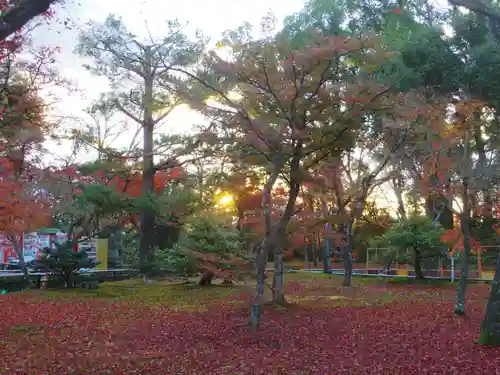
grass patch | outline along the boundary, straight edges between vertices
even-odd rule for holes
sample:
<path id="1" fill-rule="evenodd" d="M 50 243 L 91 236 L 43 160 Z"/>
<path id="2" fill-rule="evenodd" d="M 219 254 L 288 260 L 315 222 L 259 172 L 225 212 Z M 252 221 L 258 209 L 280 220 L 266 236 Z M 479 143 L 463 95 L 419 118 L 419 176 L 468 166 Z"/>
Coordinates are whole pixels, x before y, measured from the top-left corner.
<path id="1" fill-rule="evenodd" d="M 173 308 L 179 308 L 183 310 L 199 310 L 211 303 L 228 299 L 237 292 L 241 291 L 241 287 L 229 285 L 214 285 L 202 287 L 197 284 L 189 283 L 164 283 L 160 282 L 148 284 L 144 284 L 142 279 L 137 278 L 120 281 L 100 283 L 98 289 L 78 289 L 39 290 L 30 292 L 35 298 L 50 299 L 61 299 L 65 300 L 80 299 L 102 299 L 114 302 L 130 302 L 135 304 L 150 305 L 164 305 Z"/>
<path id="2" fill-rule="evenodd" d="M 116 302 L 126 302 L 141 305 L 163 306 L 174 310 L 189 311 L 202 311 L 218 302 L 224 302 L 232 304 L 244 303 L 241 298 L 234 298 L 244 292 L 253 293 L 255 280 L 247 280 L 247 286 L 235 285 L 224 285 L 216 284 L 209 286 L 200 286 L 196 283 L 169 283 L 163 280 L 145 285 L 142 278 L 133 278 L 121 281 L 100 283 L 98 289 L 79 289 L 35 290 L 24 292 L 35 298 L 64 300 L 69 301 L 77 299 L 81 300 L 94 299 Z M 285 289 L 285 294 L 291 303 L 336 306 L 380 306 L 391 302 L 402 293 L 391 290 L 391 286 L 404 285 L 428 285 L 434 287 L 444 287 L 454 285 L 448 281 L 438 280 L 416 280 L 370 277 L 360 277 L 354 278 L 352 287 L 342 287 L 343 275 L 335 275 L 319 273 L 299 272 L 285 274 L 286 285 L 296 284 L 289 290 Z M 264 301 L 270 301 L 272 297 L 272 291 L 266 285 Z M 387 289 L 371 288 L 370 285 L 387 286 Z M 268 285 L 272 283 L 272 275 L 269 276 Z"/>
<path id="3" fill-rule="evenodd" d="M 441 286 L 445 286 L 456 285 L 456 282 L 452 282 L 448 280 L 434 279 L 423 279 L 423 280 L 412 278 L 414 279 L 404 278 L 386 278 L 385 280 L 387 284 L 392 285 L 418 285 Z"/>
<path id="4" fill-rule="evenodd" d="M 10 328 L 9 333 L 9 335 L 19 334 L 36 333 L 44 330 L 46 326 L 40 325 L 17 325 L 19 326 L 14 326 Z"/>

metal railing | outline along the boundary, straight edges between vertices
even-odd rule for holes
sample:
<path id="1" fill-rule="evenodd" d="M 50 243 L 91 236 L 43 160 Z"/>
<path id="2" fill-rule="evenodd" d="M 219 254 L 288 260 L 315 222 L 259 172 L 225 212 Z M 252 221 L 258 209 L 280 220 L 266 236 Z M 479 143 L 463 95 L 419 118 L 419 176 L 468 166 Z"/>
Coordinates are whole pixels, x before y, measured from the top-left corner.
<path id="1" fill-rule="evenodd" d="M 106 270 L 90 270 L 76 273 L 72 278 L 72 285 L 77 286 L 83 282 L 93 281 L 94 282 L 110 282 L 128 279 L 139 275 L 139 271 L 136 269 L 110 269 Z M 4 271 L 0 272 L 0 290 L 15 291 L 23 290 L 26 285 L 23 273 L 15 270 L 11 271 Z M 30 272 L 28 276 L 33 284 L 32 287 L 39 288 L 43 286 L 50 287 L 58 287 L 62 286 L 60 281 L 54 273 L 46 272 Z"/>

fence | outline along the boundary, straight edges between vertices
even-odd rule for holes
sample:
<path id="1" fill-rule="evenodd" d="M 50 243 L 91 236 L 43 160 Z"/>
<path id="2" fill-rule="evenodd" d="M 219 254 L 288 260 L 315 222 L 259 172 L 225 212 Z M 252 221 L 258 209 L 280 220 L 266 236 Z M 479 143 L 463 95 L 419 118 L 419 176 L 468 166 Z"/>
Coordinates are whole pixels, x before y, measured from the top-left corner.
<path id="1" fill-rule="evenodd" d="M 86 281 L 107 282 L 124 280 L 138 275 L 139 271 L 135 269 L 111 269 L 107 270 L 92 270 L 85 272 L 78 272 L 72 281 L 76 285 L 85 280 Z M 26 284 L 22 272 L 4 271 L 0 271 L 0 291 L 12 292 L 24 290 Z M 40 272 L 36 272 L 28 274 L 31 282 L 35 288 L 40 288 L 44 286 L 49 288 L 54 287 L 59 287 L 63 286 L 61 281 L 56 276 L 52 274 Z"/>
<path id="2" fill-rule="evenodd" d="M 421 264 L 425 276 L 438 277 L 444 277 L 454 279 L 458 278 L 460 274 L 460 262 L 461 252 L 456 251 L 452 258 L 447 247 L 432 247 L 425 252 L 426 254 L 423 258 Z M 366 254 L 366 259 L 365 268 L 376 271 L 377 267 L 381 271 L 383 267 L 389 263 L 386 259 L 392 253 L 393 260 L 391 269 L 387 270 L 387 274 L 400 275 L 415 275 L 413 267 L 413 251 L 409 250 L 403 253 L 394 254 L 394 251 L 388 248 L 368 248 Z M 500 246 L 483 246 L 478 250 L 473 252 L 469 258 L 469 278 L 492 279 L 495 269 L 496 259 L 500 252 Z"/>

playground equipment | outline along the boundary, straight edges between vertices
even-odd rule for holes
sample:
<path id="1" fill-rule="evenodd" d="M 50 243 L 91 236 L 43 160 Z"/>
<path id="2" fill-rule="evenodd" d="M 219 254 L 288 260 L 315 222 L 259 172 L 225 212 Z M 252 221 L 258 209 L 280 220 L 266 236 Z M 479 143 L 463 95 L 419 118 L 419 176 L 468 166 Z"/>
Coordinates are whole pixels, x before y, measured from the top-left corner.
<path id="1" fill-rule="evenodd" d="M 445 257 L 439 255 L 440 247 L 436 247 L 436 256 L 425 260 L 422 264 L 426 277 L 439 277 L 450 278 L 451 281 L 455 281 L 460 274 L 459 262 L 461 253 L 457 251 L 452 255 L 447 251 L 445 251 Z M 478 279 L 493 280 L 496 259 L 500 251 L 500 246 L 482 246 L 476 253 L 471 255 L 469 277 Z M 389 248 L 368 248 L 366 252 L 366 260 L 364 269 L 369 270 L 373 270 L 383 264 L 383 254 L 390 250 Z M 402 276 L 411 276 L 413 272 L 408 262 L 397 262 L 402 258 L 411 258 L 411 251 L 407 251 L 403 256 L 396 256 L 395 269 L 391 268 L 387 273 Z"/>

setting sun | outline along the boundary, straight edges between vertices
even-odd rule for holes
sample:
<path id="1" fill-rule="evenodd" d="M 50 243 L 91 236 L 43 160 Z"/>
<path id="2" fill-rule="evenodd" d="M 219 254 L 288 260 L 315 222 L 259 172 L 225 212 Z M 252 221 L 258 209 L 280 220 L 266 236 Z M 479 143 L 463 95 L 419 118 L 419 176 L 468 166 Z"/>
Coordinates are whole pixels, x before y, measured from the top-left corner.
<path id="1" fill-rule="evenodd" d="M 233 196 L 231 195 L 224 195 L 218 199 L 218 205 L 223 206 L 227 206 L 233 203 Z"/>

